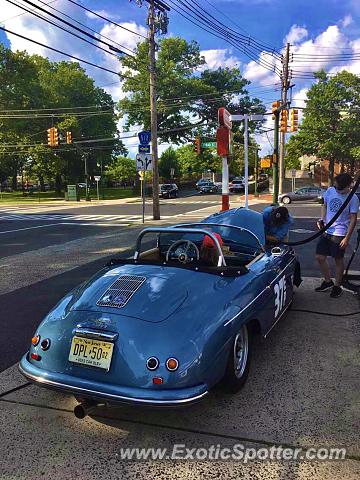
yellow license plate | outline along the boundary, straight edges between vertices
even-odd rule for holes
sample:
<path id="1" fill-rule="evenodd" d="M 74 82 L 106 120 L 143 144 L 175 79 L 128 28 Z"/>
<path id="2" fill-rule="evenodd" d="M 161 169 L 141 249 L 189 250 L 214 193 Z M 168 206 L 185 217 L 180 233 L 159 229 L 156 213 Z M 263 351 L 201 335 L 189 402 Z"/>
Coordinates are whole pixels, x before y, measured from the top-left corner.
<path id="1" fill-rule="evenodd" d="M 96 367 L 108 371 L 110 367 L 113 350 L 113 343 L 86 338 L 78 337 L 74 336 L 72 340 L 69 357 L 69 361 L 86 366 Z"/>

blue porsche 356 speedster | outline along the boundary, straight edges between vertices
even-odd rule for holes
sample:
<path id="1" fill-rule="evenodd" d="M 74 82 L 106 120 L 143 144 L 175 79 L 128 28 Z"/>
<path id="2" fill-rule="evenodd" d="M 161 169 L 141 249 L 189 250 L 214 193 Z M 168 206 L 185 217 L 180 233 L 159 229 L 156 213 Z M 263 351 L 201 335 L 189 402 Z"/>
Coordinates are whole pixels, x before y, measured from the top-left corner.
<path id="1" fill-rule="evenodd" d="M 132 259 L 114 259 L 92 278 L 65 296 L 43 320 L 34 335 L 29 352 L 22 358 L 19 368 L 26 377 L 39 385 L 74 394 L 81 402 L 74 411 L 80 418 L 97 404 L 110 404 L 120 402 L 156 406 L 170 406 L 185 405 L 203 398 L 213 386 L 220 382 L 231 392 L 238 392 L 248 375 L 251 353 L 251 337 L 255 330 L 265 337 L 290 306 L 293 296 L 293 280 L 296 258 L 293 249 L 284 245 L 266 247 L 262 215 L 256 212 L 240 208 L 212 215 L 199 223 L 159 228 L 147 228 L 139 234 Z"/>

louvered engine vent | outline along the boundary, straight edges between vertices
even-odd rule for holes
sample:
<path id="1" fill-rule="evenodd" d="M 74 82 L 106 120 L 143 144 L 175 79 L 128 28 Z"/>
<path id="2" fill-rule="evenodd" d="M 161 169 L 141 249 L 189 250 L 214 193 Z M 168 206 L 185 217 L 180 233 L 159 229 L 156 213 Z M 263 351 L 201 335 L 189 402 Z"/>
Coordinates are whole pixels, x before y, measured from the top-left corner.
<path id="1" fill-rule="evenodd" d="M 131 298 L 144 282 L 147 277 L 127 275 L 122 275 L 110 286 L 96 303 L 99 306 L 121 308 L 125 306 Z"/>

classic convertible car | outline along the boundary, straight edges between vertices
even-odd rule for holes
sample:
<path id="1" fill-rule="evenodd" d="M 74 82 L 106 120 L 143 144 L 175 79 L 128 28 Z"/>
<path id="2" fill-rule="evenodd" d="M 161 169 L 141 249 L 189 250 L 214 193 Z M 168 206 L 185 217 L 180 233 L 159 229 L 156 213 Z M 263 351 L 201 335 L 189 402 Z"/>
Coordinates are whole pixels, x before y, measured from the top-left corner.
<path id="1" fill-rule="evenodd" d="M 220 382 L 231 392 L 237 392 L 245 382 L 249 369 L 251 353 L 251 337 L 256 331 L 265 337 L 284 314 L 292 302 L 293 292 L 293 280 L 296 258 L 293 249 L 284 245 L 266 248 L 262 217 L 259 213 L 241 208 L 215 214 L 196 224 L 177 225 L 169 228 L 147 228 L 139 234 L 132 259 L 114 259 L 92 278 L 65 296 L 40 324 L 32 339 L 30 350 L 22 358 L 19 368 L 26 377 L 39 385 L 74 394 L 80 403 L 75 409 L 75 414 L 81 419 L 98 404 L 126 403 L 155 406 L 169 406 L 186 405 L 203 398 L 213 386 Z"/>

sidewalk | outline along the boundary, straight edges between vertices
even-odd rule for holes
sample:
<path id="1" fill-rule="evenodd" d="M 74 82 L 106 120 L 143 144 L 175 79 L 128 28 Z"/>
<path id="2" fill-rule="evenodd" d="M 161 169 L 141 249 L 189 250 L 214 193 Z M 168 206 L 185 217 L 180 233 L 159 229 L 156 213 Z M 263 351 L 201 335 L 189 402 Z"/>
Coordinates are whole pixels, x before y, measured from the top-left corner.
<path id="1" fill-rule="evenodd" d="M 360 425 L 359 330 L 357 317 L 337 317 L 297 312 L 297 308 L 314 310 L 318 312 L 343 313 L 360 310 L 356 297 L 345 292 L 341 298 L 332 300 L 327 294 L 316 294 L 313 289 L 318 280 L 306 278 L 296 294 L 293 307 L 279 323 L 265 341 L 256 344 L 249 377 L 242 391 L 235 395 L 227 395 L 217 388 L 203 402 L 185 410 L 158 410 L 124 407 L 96 411 L 96 415 L 81 421 L 75 418 L 72 411 L 77 402 L 73 397 L 30 385 L 18 372 L 16 365 L 0 374 L 0 479 L 33 480 L 40 478 L 58 480 L 99 480 L 105 478 L 117 478 L 153 480 L 160 478 L 199 480 L 203 478 L 249 478 L 257 480 L 265 478 L 315 480 L 357 480 L 360 475 L 360 447 L 358 435 Z M 274 444 L 298 447 L 346 447 L 348 458 L 343 461 L 262 462 L 258 460 L 244 465 L 241 461 L 182 461 L 161 460 L 127 461 L 119 459 L 120 448 L 170 447 L 174 444 L 185 444 L 187 448 L 204 447 L 219 445 L 230 448 L 237 444 L 261 448 Z"/>

